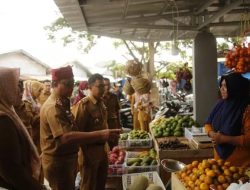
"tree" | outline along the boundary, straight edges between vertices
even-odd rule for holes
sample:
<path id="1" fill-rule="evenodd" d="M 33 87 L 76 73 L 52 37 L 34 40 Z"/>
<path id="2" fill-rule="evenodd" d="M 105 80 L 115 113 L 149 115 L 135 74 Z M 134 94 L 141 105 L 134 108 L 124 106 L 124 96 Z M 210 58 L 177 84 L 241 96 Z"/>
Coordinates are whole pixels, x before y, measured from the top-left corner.
<path id="1" fill-rule="evenodd" d="M 57 41 L 59 41 L 63 43 L 63 46 L 66 46 L 70 44 L 75 44 L 79 50 L 80 50 L 84 53 L 88 53 L 91 49 L 97 42 L 98 38 L 100 38 L 100 36 L 93 35 L 86 33 L 88 32 L 81 31 L 83 32 L 73 31 L 71 28 L 63 17 L 60 17 L 54 21 L 51 25 L 47 26 L 46 26 L 43 28 L 47 31 L 48 37 L 48 39 L 54 42 Z"/>
<path id="2" fill-rule="evenodd" d="M 112 76 L 115 78 L 122 78 L 126 76 L 124 72 L 125 68 L 125 65 L 121 63 L 117 63 L 114 59 L 113 61 L 110 61 L 112 62 L 105 65 L 107 68 L 107 70 L 112 72 Z"/>

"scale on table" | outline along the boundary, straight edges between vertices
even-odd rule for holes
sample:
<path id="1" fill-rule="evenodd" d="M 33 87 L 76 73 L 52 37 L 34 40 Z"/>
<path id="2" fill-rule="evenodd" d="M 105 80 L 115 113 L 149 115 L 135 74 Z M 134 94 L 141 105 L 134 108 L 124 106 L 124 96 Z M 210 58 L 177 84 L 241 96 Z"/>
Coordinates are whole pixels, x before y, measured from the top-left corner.
<path id="1" fill-rule="evenodd" d="M 212 142 L 210 137 L 206 136 L 194 136 L 191 141 L 192 143 L 195 147 L 195 148 L 199 149 L 212 148 L 213 146 Z"/>

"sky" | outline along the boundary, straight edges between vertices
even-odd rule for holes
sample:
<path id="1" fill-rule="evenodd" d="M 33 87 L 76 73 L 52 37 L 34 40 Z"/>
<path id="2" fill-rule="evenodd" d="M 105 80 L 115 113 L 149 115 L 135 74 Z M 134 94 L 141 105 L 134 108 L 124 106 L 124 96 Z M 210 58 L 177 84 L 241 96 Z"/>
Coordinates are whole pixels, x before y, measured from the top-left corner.
<path id="1" fill-rule="evenodd" d="M 0 22 L 1 26 L 0 35 L 0 53 L 21 49 L 26 51 L 43 62 L 54 68 L 61 66 L 68 62 L 76 60 L 79 61 L 92 70 L 96 71 L 96 66 L 100 67 L 100 63 L 115 60 L 121 63 L 127 62 L 123 55 L 125 51 L 118 50 L 113 47 L 111 38 L 103 37 L 99 40 L 97 45 L 87 54 L 83 54 L 75 47 L 65 47 L 60 43 L 54 43 L 48 40 L 46 32 L 43 27 L 49 25 L 61 15 L 53 0 L 0 0 Z M 165 53 L 163 59 L 170 60 L 176 59 L 176 57 L 169 57 Z"/>
<path id="2" fill-rule="evenodd" d="M 0 0 L 0 22 L 1 26 L 0 37 L 1 46 L 0 47 L 0 53 L 21 49 L 25 50 L 29 53 L 52 67 L 57 67 L 64 64 L 69 61 L 78 60 L 89 65 L 92 65 L 99 62 L 115 59 L 121 61 L 125 61 L 124 57 L 113 47 L 111 38 L 101 38 L 96 46 L 91 51 L 88 55 L 80 53 L 80 52 L 77 48 L 65 47 L 60 43 L 54 43 L 48 40 L 47 39 L 46 32 L 43 27 L 49 25 L 61 15 L 53 0 Z"/>

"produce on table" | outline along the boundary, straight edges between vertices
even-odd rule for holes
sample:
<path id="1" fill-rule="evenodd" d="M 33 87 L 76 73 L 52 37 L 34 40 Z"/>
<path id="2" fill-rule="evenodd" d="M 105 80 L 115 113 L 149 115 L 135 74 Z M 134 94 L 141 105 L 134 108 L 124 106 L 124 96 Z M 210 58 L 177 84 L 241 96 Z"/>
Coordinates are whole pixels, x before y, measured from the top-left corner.
<path id="1" fill-rule="evenodd" d="M 149 184 L 149 182 L 148 178 L 142 175 L 140 176 L 136 176 L 133 182 L 129 187 L 128 190 L 163 190 L 162 187 L 155 184 Z"/>
<path id="2" fill-rule="evenodd" d="M 134 139 L 149 139 L 150 138 L 148 133 L 146 131 L 138 130 L 133 130 L 128 133 L 128 138 L 133 140 Z"/>
<path id="3" fill-rule="evenodd" d="M 156 156 L 157 155 L 155 150 L 153 149 L 148 150 L 150 151 L 145 151 L 141 152 L 133 158 L 127 158 L 126 164 L 128 165 L 126 166 L 152 166 L 157 165 Z"/>
<path id="4" fill-rule="evenodd" d="M 117 146 L 116 146 L 114 147 L 113 147 L 112 151 L 109 152 L 108 155 L 109 164 L 112 165 L 114 165 L 123 164 L 125 159 L 125 155 L 126 155 L 125 151 L 121 149 Z"/>
<path id="5" fill-rule="evenodd" d="M 123 133 L 121 134 L 120 135 L 120 139 L 123 140 L 127 140 L 128 138 L 128 133 Z"/>
<path id="6" fill-rule="evenodd" d="M 184 136 L 184 128 L 190 128 L 193 126 L 200 127 L 199 125 L 192 117 L 188 116 L 182 116 L 176 115 L 178 116 L 166 118 L 164 117 L 159 118 L 153 121 L 152 121 L 150 125 L 153 136 L 157 138 L 164 137 L 174 136 L 177 137 Z"/>
<path id="7" fill-rule="evenodd" d="M 236 45 L 234 49 L 228 52 L 226 56 L 225 66 L 231 69 L 234 68 L 236 72 L 242 73 L 249 72 L 250 72 L 250 43 L 248 43 L 248 47 L 245 47 L 244 43 L 243 46 L 239 45 Z"/>
<path id="8" fill-rule="evenodd" d="M 226 190 L 229 185 L 234 182 L 236 182 L 241 178 L 245 176 L 245 172 L 243 168 L 232 166 L 231 166 L 230 162 L 225 162 L 222 160 L 209 159 L 207 160 L 203 160 L 202 162 L 194 161 L 190 164 L 185 167 L 182 171 L 178 172 L 177 173 L 178 178 L 181 180 L 187 189 L 188 190 L 207 190 L 211 189 L 218 190 Z"/>
<path id="9" fill-rule="evenodd" d="M 169 150 L 184 149 L 190 149 L 190 148 L 187 144 L 180 142 L 180 139 L 179 141 L 176 137 L 175 139 L 169 139 L 162 141 L 159 142 L 159 148 L 163 150 Z"/>

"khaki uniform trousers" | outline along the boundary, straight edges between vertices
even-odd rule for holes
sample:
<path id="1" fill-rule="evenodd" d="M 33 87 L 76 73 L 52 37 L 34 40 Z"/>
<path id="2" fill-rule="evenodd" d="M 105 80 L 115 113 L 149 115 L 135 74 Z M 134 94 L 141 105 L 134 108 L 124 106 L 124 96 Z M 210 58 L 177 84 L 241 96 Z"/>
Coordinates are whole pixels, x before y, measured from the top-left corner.
<path id="1" fill-rule="evenodd" d="M 48 156 L 43 156 L 42 159 L 42 165 L 45 178 L 47 179 L 52 190 L 75 190 L 75 180 L 76 176 L 77 160 L 77 154 L 75 154 L 75 155 L 69 158 L 55 158 Z"/>
<path id="2" fill-rule="evenodd" d="M 111 129 L 118 129 L 120 127 L 119 123 L 118 118 L 111 118 L 113 119 L 109 119 L 107 120 L 108 124 L 108 128 Z M 108 141 L 108 144 L 111 151 L 115 145 L 116 147 L 118 144 L 119 139 L 112 139 Z"/>
<path id="3" fill-rule="evenodd" d="M 107 178 L 108 164 L 108 160 L 107 156 L 102 159 L 88 164 L 84 163 L 84 159 L 82 153 L 82 151 L 79 152 L 81 152 L 78 159 L 80 172 L 81 174 L 81 185 L 80 190 L 105 190 L 105 186 Z"/>

